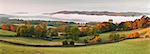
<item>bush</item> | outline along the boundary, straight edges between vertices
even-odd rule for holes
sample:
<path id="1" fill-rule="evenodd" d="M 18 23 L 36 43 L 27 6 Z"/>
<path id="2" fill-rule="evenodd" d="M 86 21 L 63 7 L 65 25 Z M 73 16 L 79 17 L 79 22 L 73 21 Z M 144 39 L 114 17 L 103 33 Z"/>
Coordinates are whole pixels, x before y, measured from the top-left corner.
<path id="1" fill-rule="evenodd" d="M 100 42 L 101 41 L 101 37 L 99 36 L 95 36 L 94 40 L 97 42 Z"/>
<path id="2" fill-rule="evenodd" d="M 62 45 L 68 45 L 68 42 L 66 41 L 61 42 L 64 44 Z"/>
<path id="3" fill-rule="evenodd" d="M 139 38 L 140 36 L 141 35 L 137 32 L 134 33 L 135 37 L 135 38 Z"/>
<path id="4" fill-rule="evenodd" d="M 134 38 L 133 35 L 134 34 L 128 34 L 128 38 Z"/>
<path id="5" fill-rule="evenodd" d="M 145 35 L 145 38 L 150 38 L 150 36 L 149 35 Z"/>
<path id="6" fill-rule="evenodd" d="M 95 35 L 91 40 L 90 43 L 92 44 L 96 44 L 97 42 L 101 42 L 102 39 L 101 38 L 99 35 Z M 88 42 L 87 41 L 87 43 L 88 43 Z"/>
<path id="7" fill-rule="evenodd" d="M 85 39 L 84 38 L 84 43 L 88 43 L 89 42 Z"/>
<path id="8" fill-rule="evenodd" d="M 126 35 L 125 34 L 121 34 L 120 36 L 120 40 L 125 40 L 126 39 Z"/>
<path id="9" fill-rule="evenodd" d="M 137 32 L 135 32 L 130 34 L 129 33 L 128 38 L 139 38 L 140 36 L 141 35 Z"/>
<path id="10" fill-rule="evenodd" d="M 70 41 L 70 45 L 74 45 L 75 44 L 74 41 Z"/>

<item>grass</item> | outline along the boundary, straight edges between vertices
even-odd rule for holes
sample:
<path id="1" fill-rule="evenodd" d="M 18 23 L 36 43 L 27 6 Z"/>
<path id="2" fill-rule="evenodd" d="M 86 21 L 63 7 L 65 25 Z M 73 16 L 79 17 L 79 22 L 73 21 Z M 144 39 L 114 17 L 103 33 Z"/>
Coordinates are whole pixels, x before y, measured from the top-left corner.
<path id="1" fill-rule="evenodd" d="M 19 37 L 0 37 L 1 40 L 5 40 L 13 42 L 22 43 L 26 43 L 29 44 L 27 43 L 32 44 L 48 44 L 50 41 L 38 39 L 33 38 L 29 38 Z"/>
<path id="2" fill-rule="evenodd" d="M 33 38 L 29 38 L 19 37 L 5 37 L 5 35 L 8 35 L 13 36 L 17 34 L 14 32 L 3 30 L 0 29 L 0 38 L 1 40 L 5 40 L 19 43 L 26 43 L 39 44 L 48 44 L 50 42 L 46 40 L 37 39 Z M 3 35 L 4 35 L 4 36 L 3 37 Z"/>
<path id="3" fill-rule="evenodd" d="M 14 32 L 3 30 L 0 29 L 0 35 L 9 35 L 13 36 L 17 34 Z M 121 34 L 125 34 L 126 35 L 133 32 L 141 30 L 142 29 L 135 29 L 137 30 L 124 31 L 118 31 L 117 33 Z M 108 33 L 104 33 L 100 34 L 100 35 L 103 41 L 104 40 L 108 40 L 109 34 L 112 32 L 106 32 Z M 90 39 L 94 36 L 86 36 L 84 37 L 83 37 L 78 38 L 82 41 L 85 39 L 89 40 Z M 51 41 L 57 42 L 61 42 L 65 40 L 66 39 L 56 39 Z M 12 42 L 12 39 L 18 40 L 22 40 L 23 38 L 10 38 L 10 39 Z M 4 36 L 3 39 L 5 39 Z M 26 39 L 28 39 L 28 38 L 24 38 Z M 9 38 L 5 38 L 8 39 L 9 39 Z M 21 41 L 22 42 L 25 40 Z M 0 38 L 1 38 L 1 37 L 0 36 Z M 29 39 L 30 39 L 31 38 L 29 38 Z M 14 41 L 15 40 L 13 40 L 13 41 Z M 27 42 L 28 42 L 28 41 L 27 40 Z"/>
<path id="4" fill-rule="evenodd" d="M 129 31 L 117 31 L 118 34 L 125 34 L 127 36 L 129 34 L 133 32 L 137 32 L 143 29 L 129 30 Z M 102 34 L 100 34 L 101 38 L 102 38 L 102 40 L 106 41 L 109 40 L 109 36 L 111 34 L 111 32 L 102 33 Z M 82 41 L 86 39 L 86 40 L 88 40 L 94 37 L 93 36 L 85 36 L 85 37 L 80 37 L 79 40 Z M 54 39 L 54 40 L 51 40 L 55 42 L 61 42 L 67 39 Z M 113 31 L 112 31 L 113 32 Z"/>
<path id="5" fill-rule="evenodd" d="M 78 47 L 35 47 L 21 46 L 9 44 L 4 43 L 0 42 L 0 54 L 149 54 L 150 52 L 150 45 L 149 47 L 150 43 L 150 39 L 142 38 L 144 39 L 140 38 L 142 39 L 135 39 L 122 41 L 117 43 L 105 44 L 100 44 L 88 46 Z M 49 42 L 49 41 L 37 39 L 30 38 L 26 38 L 16 37 L 18 38 L 12 37 L 14 38 L 10 37 L 0 37 L 0 39 L 3 39 L 15 42 L 27 43 L 40 44 L 45 44 Z M 16 33 L 12 32 L 1 30 L 0 32 L 1 34 L 5 34 L 9 33 L 9 35 L 13 35 Z M 128 34 L 133 32 L 136 31 L 140 31 L 138 30 L 133 30 L 129 31 L 121 31 L 121 32 L 119 31 L 118 33 Z M 110 33 L 109 31 L 108 33 L 99 34 L 103 37 L 101 38 L 107 38 Z M 89 38 L 92 36 L 88 36 L 86 37 L 82 37 L 83 39 L 85 38 Z"/>
<path id="6" fill-rule="evenodd" d="M 10 35 L 13 36 L 17 34 L 14 32 L 4 30 L 0 29 L 0 35 Z"/>
<path id="7" fill-rule="evenodd" d="M 3 43 L 0 43 L 0 54 L 149 54 L 150 52 L 150 45 L 149 47 L 150 43 L 150 39 L 134 39 L 132 40 L 126 40 L 121 42 L 109 44 L 102 44 L 89 46 L 79 47 L 63 47 L 65 48 L 59 47 L 50 47 L 46 48 L 42 47 L 34 47 L 20 46 Z"/>
<path id="8" fill-rule="evenodd" d="M 37 39 L 33 38 L 29 38 L 19 37 L 5 37 L 5 35 L 8 35 L 13 36 L 17 34 L 14 32 L 3 30 L 0 29 L 0 38 L 1 40 L 5 40 L 19 43 L 26 43 L 39 44 L 46 44 L 50 42 L 46 40 Z M 3 37 L 3 35 L 4 35 L 4 36 Z"/>
<path id="9" fill-rule="evenodd" d="M 39 44 L 48 44 L 50 41 L 38 39 L 32 38 L 16 37 L 10 37 L 0 36 L 0 39 L 14 42 L 21 43 L 26 43 Z M 99 35 L 102 37 L 102 40 L 109 40 L 109 34 L 112 32 L 106 32 L 108 33 L 103 33 Z M 7 35 L 17 35 L 15 34 L 17 33 L 8 31 L 2 30 L 0 30 L 0 34 Z M 133 32 L 141 30 L 142 29 L 136 29 L 138 30 L 124 31 L 119 31 L 116 33 L 122 34 L 126 34 L 126 35 Z M 82 41 L 85 39 L 89 39 L 88 40 L 92 38 L 94 36 L 85 36 L 87 37 L 81 37 L 79 38 L 81 42 Z M 51 41 L 55 42 L 61 42 L 65 40 L 66 39 L 58 39 L 54 40 Z"/>
<path id="10" fill-rule="evenodd" d="M 127 35 L 130 34 L 130 33 L 140 31 L 142 29 L 138 29 L 134 30 L 124 31 L 117 31 L 118 34 L 125 34 L 125 36 L 129 36 Z M 108 33 L 103 33 L 99 35 L 101 36 L 103 40 L 108 40 L 109 36 L 111 33 L 112 32 L 106 32 Z"/>
<path id="11" fill-rule="evenodd" d="M 123 31 L 117 31 L 118 34 L 125 34 L 126 36 L 131 33 L 134 32 L 136 32 L 141 30 L 143 29 L 137 29 L 135 30 Z M 108 32 L 104 33 L 100 34 L 100 35 L 102 39 L 102 40 L 106 41 L 104 40 L 109 40 L 109 36 L 111 33 L 112 32 Z M 81 37 L 80 40 L 89 39 L 93 37 L 94 36 L 84 36 L 86 37 Z"/>

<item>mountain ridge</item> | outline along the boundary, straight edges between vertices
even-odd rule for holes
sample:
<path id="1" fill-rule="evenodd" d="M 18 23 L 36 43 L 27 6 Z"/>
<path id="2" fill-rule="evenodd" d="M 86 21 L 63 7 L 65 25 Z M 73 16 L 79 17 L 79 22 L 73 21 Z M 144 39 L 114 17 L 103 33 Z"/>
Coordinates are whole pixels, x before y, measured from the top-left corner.
<path id="1" fill-rule="evenodd" d="M 74 14 L 87 15 L 101 15 L 114 16 L 137 16 L 146 15 L 150 15 L 150 13 L 146 13 L 134 12 L 116 12 L 102 11 L 57 11 L 59 12 L 50 13 L 51 15 L 58 14 Z M 47 14 L 49 13 L 45 13 L 43 14 Z"/>

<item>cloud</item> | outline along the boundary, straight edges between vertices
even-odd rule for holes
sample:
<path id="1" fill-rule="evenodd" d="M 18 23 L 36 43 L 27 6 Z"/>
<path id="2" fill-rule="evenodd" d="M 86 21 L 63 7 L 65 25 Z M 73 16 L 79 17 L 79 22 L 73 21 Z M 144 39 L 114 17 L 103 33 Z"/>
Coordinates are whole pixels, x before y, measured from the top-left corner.
<path id="1" fill-rule="evenodd" d="M 45 12 L 54 12 L 62 10 L 90 10 L 88 11 L 92 10 L 99 11 L 103 10 L 101 11 L 105 10 L 108 11 L 106 10 L 111 11 L 137 11 L 146 12 L 150 11 L 148 9 L 150 8 L 150 4 L 147 2 L 150 0 L 0 0 L 0 8 L 1 12 L 6 13 L 7 11 L 7 13 L 20 11 L 21 12 L 32 12 L 36 13 Z"/>

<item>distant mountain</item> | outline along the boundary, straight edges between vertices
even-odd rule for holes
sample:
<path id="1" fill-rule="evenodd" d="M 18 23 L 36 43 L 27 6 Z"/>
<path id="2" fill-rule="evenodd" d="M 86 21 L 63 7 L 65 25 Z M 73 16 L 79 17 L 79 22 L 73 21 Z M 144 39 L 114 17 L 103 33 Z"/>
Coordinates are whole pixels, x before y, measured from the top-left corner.
<path id="1" fill-rule="evenodd" d="M 88 15 L 101 15 L 114 16 L 137 16 L 146 15 L 150 15 L 149 13 L 145 13 L 133 12 L 115 12 L 101 11 L 102 12 L 96 11 L 58 11 L 60 12 L 51 13 L 51 15 L 56 14 L 75 14 Z"/>
<path id="2" fill-rule="evenodd" d="M 2 22 L 6 22 L 10 16 L 11 15 L 4 14 L 0 14 L 0 24 Z"/>
<path id="3" fill-rule="evenodd" d="M 7 18 L 12 17 L 12 15 L 2 14 L 0 14 L 0 18 Z"/>

